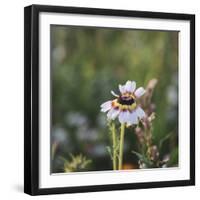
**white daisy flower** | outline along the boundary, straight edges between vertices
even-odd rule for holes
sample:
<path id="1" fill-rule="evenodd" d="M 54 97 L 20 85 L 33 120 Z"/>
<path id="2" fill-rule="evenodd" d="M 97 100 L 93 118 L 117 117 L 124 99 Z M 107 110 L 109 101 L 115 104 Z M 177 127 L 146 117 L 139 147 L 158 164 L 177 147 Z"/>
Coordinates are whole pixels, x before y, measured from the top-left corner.
<path id="1" fill-rule="evenodd" d="M 129 126 L 131 125 L 138 124 L 140 120 L 146 116 L 145 112 L 144 111 L 138 104 L 138 100 L 145 92 L 144 88 L 142 87 L 138 87 L 140 88 L 136 89 L 136 83 L 133 81 L 127 81 L 125 85 L 119 85 L 119 90 L 121 94 L 119 95 L 112 91 L 111 92 L 112 95 L 116 97 L 114 100 L 111 100 L 106 102 L 101 105 L 101 111 L 103 112 L 107 112 L 107 115 L 108 119 L 113 120 L 117 118 L 118 117 L 120 123 L 125 123 Z"/>

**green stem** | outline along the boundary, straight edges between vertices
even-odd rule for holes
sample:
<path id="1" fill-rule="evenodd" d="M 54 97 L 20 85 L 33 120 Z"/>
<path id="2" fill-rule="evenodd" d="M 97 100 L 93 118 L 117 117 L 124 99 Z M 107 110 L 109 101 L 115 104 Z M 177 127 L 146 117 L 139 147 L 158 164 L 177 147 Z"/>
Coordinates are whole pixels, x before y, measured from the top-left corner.
<path id="1" fill-rule="evenodd" d="M 125 123 L 122 123 L 121 125 L 120 136 L 120 140 L 119 155 L 119 166 L 118 167 L 120 171 L 122 169 L 123 157 L 123 151 L 124 139 L 125 127 Z"/>
<path id="2" fill-rule="evenodd" d="M 113 147 L 113 170 L 116 170 L 117 168 L 116 157 L 117 159 L 116 148 L 116 136 L 115 125 L 116 124 L 112 123 L 112 133 Z"/>

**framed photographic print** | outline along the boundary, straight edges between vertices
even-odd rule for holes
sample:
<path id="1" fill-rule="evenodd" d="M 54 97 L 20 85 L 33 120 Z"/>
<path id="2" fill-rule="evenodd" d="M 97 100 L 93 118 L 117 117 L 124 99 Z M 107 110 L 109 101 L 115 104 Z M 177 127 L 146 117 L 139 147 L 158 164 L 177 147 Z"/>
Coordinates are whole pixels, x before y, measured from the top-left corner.
<path id="1" fill-rule="evenodd" d="M 182 14 L 87 8 L 35 5 L 25 7 L 25 107 L 24 122 L 25 126 L 24 137 L 24 192 L 32 195 L 83 192 L 164 187 L 194 185 L 195 181 L 195 16 L 190 14 Z"/>

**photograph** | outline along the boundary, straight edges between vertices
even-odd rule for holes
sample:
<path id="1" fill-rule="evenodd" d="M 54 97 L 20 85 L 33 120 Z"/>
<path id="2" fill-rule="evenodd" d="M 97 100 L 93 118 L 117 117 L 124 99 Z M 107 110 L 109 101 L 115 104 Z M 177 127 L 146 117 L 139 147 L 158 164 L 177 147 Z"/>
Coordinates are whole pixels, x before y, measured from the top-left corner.
<path id="1" fill-rule="evenodd" d="M 120 170 L 132 171 L 146 169 L 179 167 L 179 124 L 178 115 L 179 103 L 178 99 L 179 93 L 179 48 L 179 31 L 157 30 L 101 27 L 76 26 L 51 24 L 50 29 L 50 103 L 50 117 L 51 121 L 50 136 L 50 164 L 50 174 L 67 173 L 90 173 L 102 171 L 110 172 Z"/>
<path id="2" fill-rule="evenodd" d="M 39 5 L 32 5 L 25 8 L 25 53 L 24 57 L 25 81 L 24 107 L 26 123 L 24 129 L 24 192 L 33 195 L 71 193 L 169 187 L 195 185 L 195 46 L 195 15 L 182 13 L 150 12 L 146 11 L 91 8 Z"/>

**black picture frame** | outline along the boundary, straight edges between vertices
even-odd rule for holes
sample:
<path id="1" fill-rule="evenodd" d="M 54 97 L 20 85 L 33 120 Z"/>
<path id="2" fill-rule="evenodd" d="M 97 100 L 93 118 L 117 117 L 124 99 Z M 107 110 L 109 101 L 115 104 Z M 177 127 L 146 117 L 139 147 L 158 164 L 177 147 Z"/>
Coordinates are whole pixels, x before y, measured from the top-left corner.
<path id="1" fill-rule="evenodd" d="M 105 191 L 114 190 L 137 189 L 147 188 L 168 187 L 180 186 L 195 185 L 195 15 L 189 14 L 180 14 L 170 13 L 135 11 L 103 9 L 75 7 L 49 6 L 42 5 L 32 5 L 24 8 L 24 14 L 24 192 L 31 195 L 38 195 L 83 192 Z M 39 15 L 41 12 L 60 13 L 72 13 L 81 14 L 100 15 L 111 16 L 134 17 L 159 19 L 182 20 L 188 20 L 190 23 L 190 179 L 188 180 L 167 181 L 157 182 L 138 183 L 118 184 L 100 185 L 73 187 L 39 188 Z"/>

